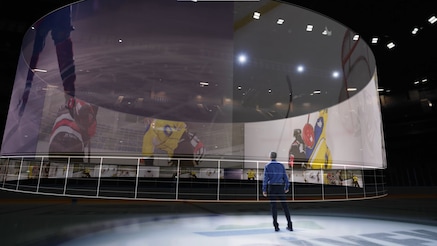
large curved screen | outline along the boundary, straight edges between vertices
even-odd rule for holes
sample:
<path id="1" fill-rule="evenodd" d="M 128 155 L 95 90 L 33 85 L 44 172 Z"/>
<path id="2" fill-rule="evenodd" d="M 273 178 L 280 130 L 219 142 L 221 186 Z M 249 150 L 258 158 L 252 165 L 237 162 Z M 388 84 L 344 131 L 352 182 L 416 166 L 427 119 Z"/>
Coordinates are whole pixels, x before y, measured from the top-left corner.
<path id="1" fill-rule="evenodd" d="M 24 37 L 1 150 L 2 156 L 48 154 L 52 156 L 76 155 L 81 162 L 84 156 L 108 155 L 144 157 L 144 165 L 171 165 L 172 159 L 178 157 L 191 157 L 190 165 L 202 165 L 202 160 L 209 157 L 232 158 L 243 160 L 267 159 L 269 151 L 277 151 L 280 159 L 286 163 L 313 169 L 331 169 L 335 163 L 354 167 L 369 166 L 385 168 L 385 152 L 377 87 L 377 74 L 374 57 L 368 45 L 352 30 L 330 18 L 300 7 L 275 1 L 239 2 L 206 2 L 165 0 L 131 1 L 98 1 L 86 0 L 55 10 L 34 23 Z M 153 157 L 167 157 L 167 161 L 158 161 Z"/>

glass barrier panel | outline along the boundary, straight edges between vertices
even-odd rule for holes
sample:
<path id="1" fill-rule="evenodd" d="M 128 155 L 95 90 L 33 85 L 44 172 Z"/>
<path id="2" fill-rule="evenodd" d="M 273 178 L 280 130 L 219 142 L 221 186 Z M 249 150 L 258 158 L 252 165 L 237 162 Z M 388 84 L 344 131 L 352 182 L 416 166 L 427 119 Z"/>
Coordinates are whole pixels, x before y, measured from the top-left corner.
<path id="1" fill-rule="evenodd" d="M 48 156 L 39 156 L 35 158 L 24 157 L 6 158 L 0 158 L 2 183 L 2 189 L 24 191 L 39 194 L 59 195 L 64 196 L 163 200 L 230 201 L 253 201 L 268 202 L 268 199 L 262 196 L 263 168 L 239 168 L 238 162 L 219 159 L 214 161 L 209 159 L 209 167 L 180 166 L 182 159 L 172 160 L 178 165 L 148 166 L 141 162 L 141 158 L 111 157 L 87 157 L 86 162 L 77 160 L 84 160 L 76 156 L 70 157 L 64 156 L 49 160 Z M 290 182 L 290 191 L 287 195 L 287 201 L 324 201 L 373 198 L 385 196 L 387 192 L 384 180 L 384 170 L 376 168 L 348 169 L 348 166 L 335 165 L 336 169 L 303 169 L 299 167 L 286 169 Z M 225 168 L 220 168 L 223 161 Z"/>
<path id="2" fill-rule="evenodd" d="M 36 158 L 34 159 L 29 160 L 23 159 L 23 160 L 21 168 L 20 178 L 17 190 L 36 192 L 37 191 L 40 180 L 40 175 L 41 165 L 43 158 Z"/>
<path id="3" fill-rule="evenodd" d="M 56 160 L 49 160 L 49 158 L 43 158 L 40 164 L 39 179 L 38 192 L 42 193 L 53 194 L 60 194 L 65 195 L 65 185 L 66 180 L 65 176 L 61 176 L 61 174 L 67 171 L 67 167 L 73 159 L 67 156 L 61 156 L 56 158 Z"/>
<path id="4" fill-rule="evenodd" d="M 21 163 L 21 159 L 9 159 L 5 168 L 4 185 L 3 187 L 9 189 L 13 190 L 17 189 L 18 179 Z"/>
<path id="5" fill-rule="evenodd" d="M 86 160 L 82 162 L 74 162 L 67 165 L 64 163 L 58 163 L 59 167 L 62 171 L 59 174 L 60 177 L 64 177 L 66 180 L 65 193 L 69 195 L 89 196 L 93 197 L 97 195 L 97 192 L 101 174 L 101 167 L 100 162 L 101 158 L 86 158 Z"/>
<path id="6" fill-rule="evenodd" d="M 138 176 L 139 159 L 135 158 L 112 158 L 106 157 L 102 159 L 102 166 L 105 165 L 111 166 L 109 167 L 113 169 L 113 175 L 101 178 L 98 192 L 97 196 L 101 197 L 130 198 L 136 198 L 136 192 Z"/>
<path id="7" fill-rule="evenodd" d="M 7 175 L 9 159 L 7 158 L 0 158 L 0 187 L 2 188 L 4 187 Z"/>

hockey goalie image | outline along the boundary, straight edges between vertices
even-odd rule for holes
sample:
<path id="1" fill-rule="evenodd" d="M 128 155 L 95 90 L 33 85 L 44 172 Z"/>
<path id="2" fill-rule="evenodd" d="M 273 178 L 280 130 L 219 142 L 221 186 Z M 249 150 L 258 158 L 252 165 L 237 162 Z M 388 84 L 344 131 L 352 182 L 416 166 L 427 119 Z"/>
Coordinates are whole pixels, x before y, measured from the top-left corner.
<path id="1" fill-rule="evenodd" d="M 185 158 L 180 163 L 181 166 L 190 167 L 197 166 L 205 153 L 205 149 L 203 144 L 195 134 L 189 131 L 186 123 L 178 121 L 163 120 L 157 119 L 145 119 L 146 130 L 143 139 L 142 153 L 144 157 L 144 164 L 149 165 L 154 165 L 154 156 L 161 157 L 167 157 L 168 164 L 169 166 L 178 165 L 175 161 L 176 158 Z"/>
<path id="2" fill-rule="evenodd" d="M 328 109 L 319 110 L 319 115 L 314 126 L 309 123 L 309 115 L 308 118 L 308 122 L 304 125 L 302 129 L 294 129 L 294 140 L 291 145 L 289 153 L 289 167 L 293 167 L 295 163 L 299 163 L 303 167 L 309 169 L 332 169 L 332 157 L 326 141 L 326 125 L 328 117 Z"/>

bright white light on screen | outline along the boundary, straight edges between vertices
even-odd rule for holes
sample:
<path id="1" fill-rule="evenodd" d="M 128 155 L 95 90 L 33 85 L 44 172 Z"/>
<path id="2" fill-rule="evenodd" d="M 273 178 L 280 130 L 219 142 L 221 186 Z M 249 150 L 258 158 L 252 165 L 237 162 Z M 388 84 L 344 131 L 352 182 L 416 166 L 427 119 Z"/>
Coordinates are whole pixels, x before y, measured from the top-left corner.
<path id="1" fill-rule="evenodd" d="M 238 56 L 238 62 L 241 64 L 243 64 L 247 62 L 247 56 L 243 54 L 242 54 Z"/>
<path id="2" fill-rule="evenodd" d="M 209 85 L 209 82 L 202 81 L 198 84 L 202 87 L 204 87 Z"/>
<path id="3" fill-rule="evenodd" d="M 300 65 L 297 67 L 297 71 L 300 73 L 304 71 L 305 70 L 304 66 Z"/>
<path id="4" fill-rule="evenodd" d="M 47 73 L 47 70 L 43 69 L 40 69 L 36 68 L 32 70 L 35 72 L 38 72 Z"/>

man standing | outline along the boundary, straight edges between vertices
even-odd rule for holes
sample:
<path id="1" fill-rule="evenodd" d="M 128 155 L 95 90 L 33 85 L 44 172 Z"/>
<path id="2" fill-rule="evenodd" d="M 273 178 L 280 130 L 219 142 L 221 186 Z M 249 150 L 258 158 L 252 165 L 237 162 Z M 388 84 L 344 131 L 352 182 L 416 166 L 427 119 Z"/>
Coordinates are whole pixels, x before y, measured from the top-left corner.
<path id="1" fill-rule="evenodd" d="M 271 162 L 266 165 L 264 169 L 264 175 L 262 188 L 264 197 L 269 197 L 271 206 L 271 211 L 273 219 L 273 223 L 275 231 L 279 231 L 279 225 L 277 221 L 277 201 L 279 200 L 281 204 L 287 220 L 287 230 L 293 231 L 292 222 L 290 218 L 290 214 L 285 195 L 289 190 L 289 181 L 283 164 L 276 161 L 277 153 L 275 152 L 271 152 L 270 155 Z"/>

